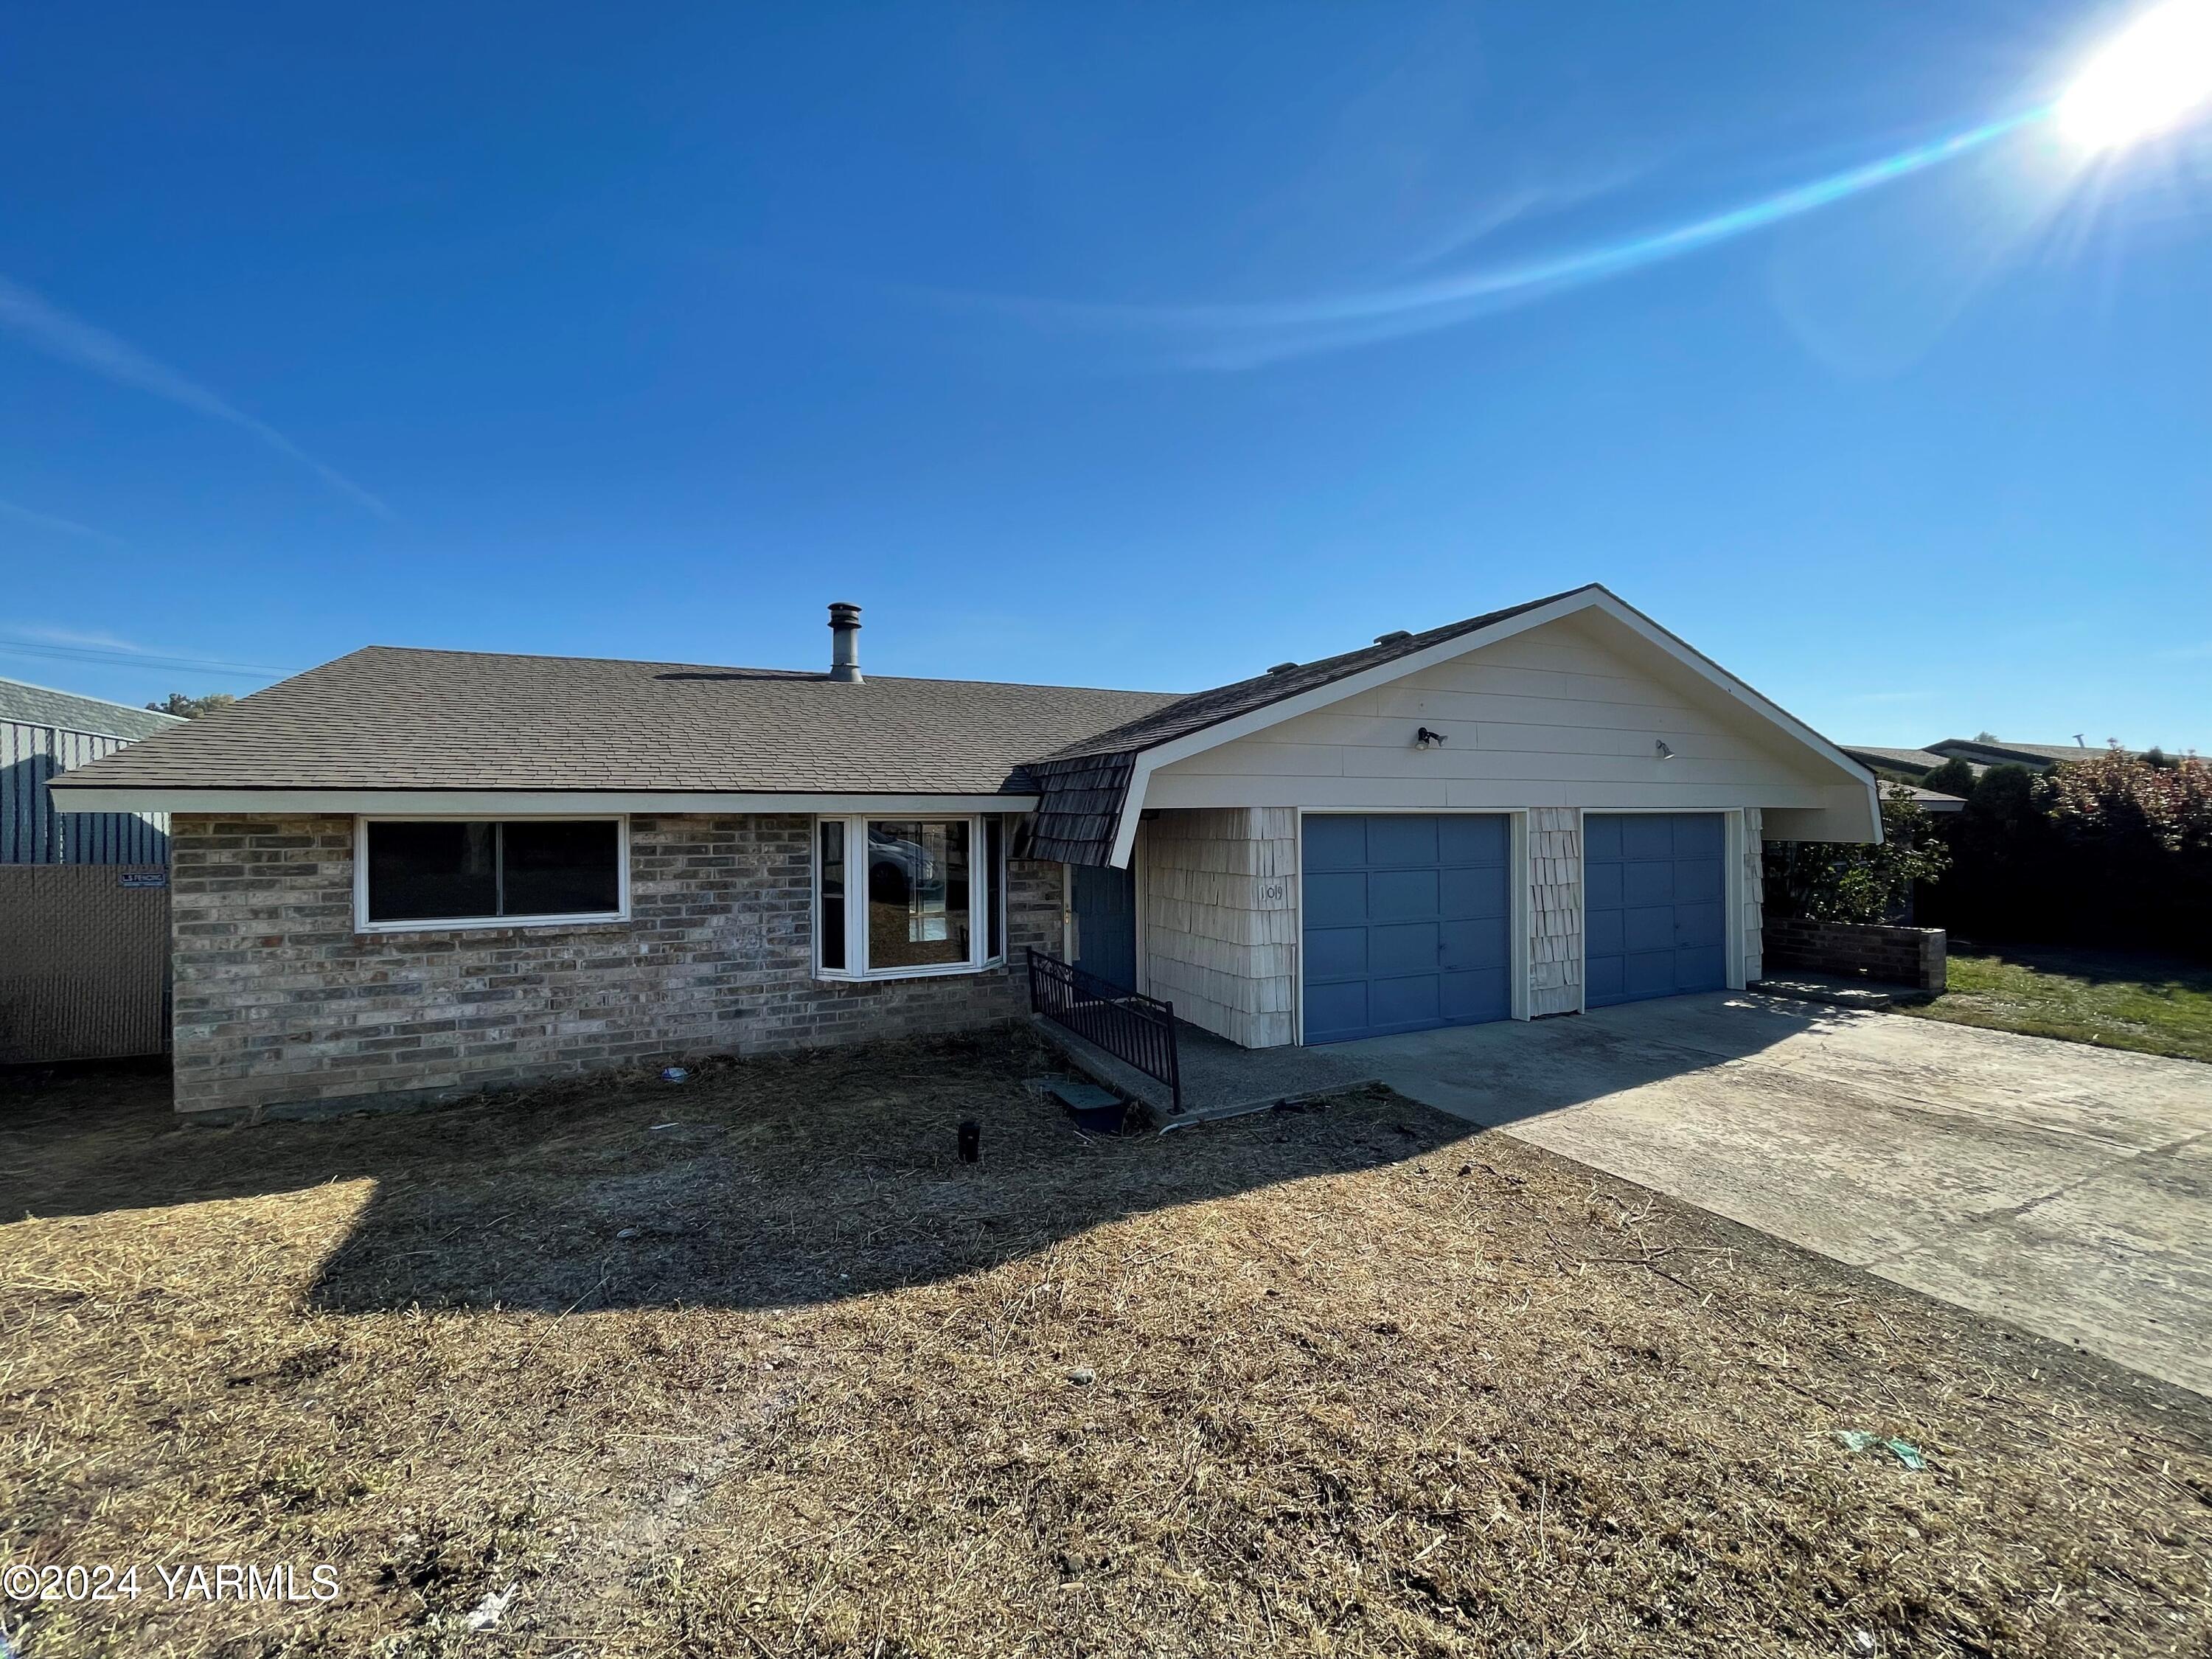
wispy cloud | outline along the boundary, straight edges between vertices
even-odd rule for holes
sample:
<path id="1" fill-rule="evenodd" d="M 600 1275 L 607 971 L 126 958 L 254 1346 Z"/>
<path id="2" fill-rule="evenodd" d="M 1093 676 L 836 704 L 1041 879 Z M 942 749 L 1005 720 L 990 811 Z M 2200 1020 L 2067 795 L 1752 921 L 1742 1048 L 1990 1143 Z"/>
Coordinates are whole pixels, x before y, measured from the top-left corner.
<path id="1" fill-rule="evenodd" d="M 166 671 L 180 671 L 214 674 L 225 678 L 264 680 L 292 672 L 267 665 L 242 664 L 145 645 L 110 633 L 46 626 L 29 626 L 10 635 L 0 635 L 0 658 L 20 658 L 129 665 Z"/>
<path id="2" fill-rule="evenodd" d="M 1039 325 L 1083 328 L 1143 339 L 1182 368 L 1240 369 L 1448 328 L 1567 289 L 1653 265 L 1758 231 L 1951 161 L 2048 118 L 2049 109 L 2039 106 L 1905 149 L 1877 161 L 1674 227 L 1548 258 L 1464 270 L 1422 281 L 1310 299 L 1266 303 L 1123 306 L 940 292 L 932 296 L 944 302 L 993 312 Z M 1497 221 L 1468 227 L 1476 238 L 1510 221 L 1515 204 L 1507 203 Z"/>
<path id="3" fill-rule="evenodd" d="M 34 511 L 5 501 L 0 501 L 0 517 L 48 532 L 87 539 L 119 547 L 125 545 L 119 538 L 72 520 Z"/>
<path id="4" fill-rule="evenodd" d="M 277 453 L 309 470 L 332 489 L 382 517 L 393 517 L 389 507 L 377 496 L 300 448 L 281 432 L 232 405 L 218 395 L 144 354 L 116 336 L 64 312 L 27 289 L 0 276 L 0 325 L 37 349 L 123 385 L 143 391 L 246 432 Z"/>

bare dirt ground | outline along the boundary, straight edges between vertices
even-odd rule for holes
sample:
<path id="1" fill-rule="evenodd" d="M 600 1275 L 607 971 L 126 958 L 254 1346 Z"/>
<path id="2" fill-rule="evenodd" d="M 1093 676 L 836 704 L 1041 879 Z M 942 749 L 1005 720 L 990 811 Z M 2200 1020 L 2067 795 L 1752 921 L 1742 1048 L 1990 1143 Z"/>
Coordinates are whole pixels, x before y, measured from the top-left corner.
<path id="1" fill-rule="evenodd" d="M 1966 1315 L 1379 1091 L 1160 1138 L 1088 1141 L 1022 1087 L 1047 1061 L 1019 1036 L 730 1065 L 677 1088 L 638 1079 L 428 1114 L 220 1131 L 173 1127 L 160 1078 L 88 1075 L 0 1091 L 0 1563 L 138 1565 L 136 1600 L 0 1603 L 22 1655 L 267 1655 L 2203 1654 L 2212 1651 L 2212 1410 L 2201 1399 Z M 295 1604 L 168 1599 L 155 1568 L 223 1563 L 334 1566 L 336 1599 Z M 1911 1442 L 1928 1467 L 1841 1443 L 1844 1430 Z M 981 1122 L 983 1162 L 957 1161 L 955 1125 Z M 471 1634 L 467 1614 L 512 1589 L 497 1624 Z"/>

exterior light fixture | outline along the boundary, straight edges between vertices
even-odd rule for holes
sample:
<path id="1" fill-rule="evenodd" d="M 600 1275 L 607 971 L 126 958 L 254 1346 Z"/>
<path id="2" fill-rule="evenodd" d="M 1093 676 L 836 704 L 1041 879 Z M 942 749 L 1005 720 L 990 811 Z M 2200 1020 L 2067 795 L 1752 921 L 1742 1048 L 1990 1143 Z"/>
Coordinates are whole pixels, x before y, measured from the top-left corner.
<path id="1" fill-rule="evenodd" d="M 1673 759 L 1674 752 L 1663 739 L 1655 740 L 1655 749 L 1657 758 L 1662 762 Z"/>
<path id="2" fill-rule="evenodd" d="M 1423 726 L 1418 729 L 1414 738 L 1414 745 L 1424 750 L 1442 746 L 1446 741 L 1446 735 Z"/>

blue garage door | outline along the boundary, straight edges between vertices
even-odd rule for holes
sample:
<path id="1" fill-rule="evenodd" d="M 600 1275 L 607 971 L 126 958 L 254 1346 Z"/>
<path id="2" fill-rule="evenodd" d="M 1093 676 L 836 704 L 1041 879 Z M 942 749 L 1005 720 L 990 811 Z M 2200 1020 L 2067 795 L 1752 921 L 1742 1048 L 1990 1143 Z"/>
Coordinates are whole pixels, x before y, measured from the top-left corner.
<path id="1" fill-rule="evenodd" d="M 1501 1019 L 1510 1016 L 1510 837 L 1504 816 L 1308 816 L 1304 830 L 1304 1041 L 1316 1043 Z"/>
<path id="2" fill-rule="evenodd" d="M 1723 821 L 1719 814 L 1589 815 L 1584 815 L 1586 1000 L 1590 1007 L 1723 988 L 1726 985 L 1724 848 Z"/>

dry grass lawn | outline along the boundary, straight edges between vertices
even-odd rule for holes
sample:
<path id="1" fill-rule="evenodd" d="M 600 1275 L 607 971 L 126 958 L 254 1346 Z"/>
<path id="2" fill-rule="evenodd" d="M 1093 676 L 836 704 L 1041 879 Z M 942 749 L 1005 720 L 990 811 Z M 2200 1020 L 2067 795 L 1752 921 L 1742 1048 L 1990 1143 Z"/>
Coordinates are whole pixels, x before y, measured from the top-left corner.
<path id="1" fill-rule="evenodd" d="M 727 1066 L 677 1089 L 641 1079 L 435 1114 L 216 1132 L 172 1127 L 159 1079 L 86 1078 L 0 1096 L 0 1560 L 140 1564 L 241 1563 L 336 1565 L 342 1593 L 328 1605 L 6 1604 L 9 1636 L 27 1659 L 86 1655 L 2203 1655 L 2208 1649 L 2212 1472 L 2205 1402 L 1863 1278 L 1587 1170 L 1376 1093 L 1159 1138 L 1086 1141 L 1021 1086 L 1045 1061 L 1018 1037 Z M 1916 1443 L 1927 1468 L 1838 1442 L 1857 1428 Z M 518 1586 L 495 1629 L 467 1633 L 470 1610 Z M 983 1124 L 983 1162 L 957 1163 L 955 1124 Z"/>

